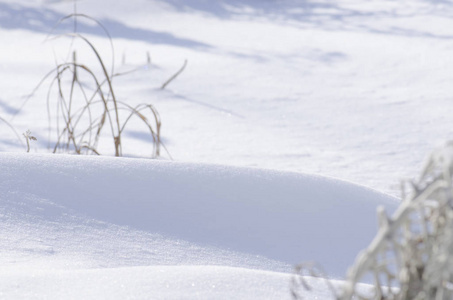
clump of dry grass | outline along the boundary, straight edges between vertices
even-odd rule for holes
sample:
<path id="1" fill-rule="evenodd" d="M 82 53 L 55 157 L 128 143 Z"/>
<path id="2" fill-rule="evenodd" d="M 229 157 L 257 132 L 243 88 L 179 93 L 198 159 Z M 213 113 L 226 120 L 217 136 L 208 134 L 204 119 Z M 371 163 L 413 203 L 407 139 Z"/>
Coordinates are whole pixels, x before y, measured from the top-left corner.
<path id="1" fill-rule="evenodd" d="M 138 119 L 148 129 L 152 146 L 151 157 L 159 157 L 161 153 L 161 147 L 165 148 L 161 140 L 161 120 L 158 112 L 153 105 L 144 103 L 136 106 L 132 106 L 118 99 L 114 89 L 113 78 L 125 73 L 114 73 L 114 51 L 112 39 L 106 28 L 98 21 L 84 14 L 70 14 L 62 19 L 57 25 L 68 19 L 74 19 L 75 25 L 78 18 L 85 18 L 94 22 L 103 29 L 111 44 L 112 58 L 111 69 L 107 70 L 103 57 L 93 43 L 86 37 L 76 32 L 51 37 L 58 38 L 64 36 L 70 37 L 74 40 L 79 40 L 88 48 L 95 58 L 97 65 L 88 65 L 78 61 L 76 49 L 72 53 L 72 59 L 56 65 L 41 81 L 35 89 L 35 91 L 45 82 L 50 81 L 47 96 L 47 109 L 49 121 L 49 141 L 54 138 L 53 152 L 74 152 L 78 154 L 101 154 L 98 150 L 99 140 L 103 137 L 109 136 L 115 156 L 122 156 L 123 134 L 131 119 Z M 103 134 L 106 129 L 109 134 Z"/>

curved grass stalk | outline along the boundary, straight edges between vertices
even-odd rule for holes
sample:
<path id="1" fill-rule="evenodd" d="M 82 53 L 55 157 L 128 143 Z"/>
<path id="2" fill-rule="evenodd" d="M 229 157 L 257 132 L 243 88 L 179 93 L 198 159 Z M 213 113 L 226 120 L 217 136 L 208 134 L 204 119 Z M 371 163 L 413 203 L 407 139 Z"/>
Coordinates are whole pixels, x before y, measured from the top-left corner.
<path id="1" fill-rule="evenodd" d="M 105 26 L 100 22 L 94 18 L 91 17 L 85 14 L 77 13 L 72 13 L 60 19 L 54 26 L 51 30 L 51 31 L 48 35 L 45 40 L 50 40 L 50 37 L 58 26 L 67 19 L 80 17 L 85 18 L 94 22 L 103 30 L 109 40 L 112 58 L 111 65 L 111 72 L 110 77 L 113 77 L 114 71 L 114 65 L 115 49 L 113 44 L 113 40 L 109 32 Z M 73 34 L 77 34 L 75 29 Z"/>
<path id="2" fill-rule="evenodd" d="M 10 123 L 0 116 L 0 121 L 1 121 L 8 126 L 11 130 L 16 136 L 17 138 L 20 142 L 23 147 L 24 145 L 24 144 L 22 140 L 19 135 L 15 129 Z"/>

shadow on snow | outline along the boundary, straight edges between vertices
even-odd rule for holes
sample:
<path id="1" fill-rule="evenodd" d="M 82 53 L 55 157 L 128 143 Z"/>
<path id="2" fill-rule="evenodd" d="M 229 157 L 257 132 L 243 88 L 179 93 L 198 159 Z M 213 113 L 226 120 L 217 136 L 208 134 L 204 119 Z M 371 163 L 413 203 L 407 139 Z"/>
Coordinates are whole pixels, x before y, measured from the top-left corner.
<path id="1" fill-rule="evenodd" d="M 50 33 L 56 24 L 65 16 L 55 11 L 45 8 L 38 8 L 26 7 L 14 4 L 0 3 L 0 27 L 7 29 L 21 29 L 44 33 Z M 206 49 L 212 48 L 211 46 L 204 43 L 189 39 L 177 37 L 169 33 L 140 28 L 135 28 L 114 20 L 108 19 L 101 19 L 100 22 L 106 27 L 113 38 L 120 38 L 143 41 L 153 44 L 162 44 L 180 47 Z M 78 21 L 77 28 L 78 32 L 84 34 L 90 34 L 102 36 L 106 34 L 97 26 L 84 23 Z M 69 32 L 73 32 L 73 22 L 69 20 L 58 26 L 56 33 Z"/>
<path id="2" fill-rule="evenodd" d="M 406 29 L 399 27 L 374 28 L 363 24 L 363 20 L 374 18 L 383 19 L 408 18 L 420 15 L 432 14 L 450 18 L 453 8 L 453 0 L 425 0 L 418 3 L 422 5 L 414 11 L 408 10 L 403 6 L 396 10 L 389 8 L 366 11 L 348 7 L 336 2 L 322 2 L 302 0 L 220 0 L 216 1 L 196 0 L 165 0 L 165 3 L 172 5 L 178 11 L 196 11 L 224 19 L 237 17 L 246 18 L 263 18 L 277 22 L 291 22 L 295 24 L 334 31 L 348 31 L 367 32 L 376 34 L 443 39 L 453 39 L 453 35 L 436 34 L 426 31 Z"/>

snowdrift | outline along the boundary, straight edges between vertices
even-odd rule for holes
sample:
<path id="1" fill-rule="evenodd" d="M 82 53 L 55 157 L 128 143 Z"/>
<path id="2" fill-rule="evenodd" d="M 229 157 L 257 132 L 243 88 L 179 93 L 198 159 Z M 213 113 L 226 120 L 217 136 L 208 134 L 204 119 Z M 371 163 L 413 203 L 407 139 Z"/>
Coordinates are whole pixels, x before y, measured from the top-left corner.
<path id="1" fill-rule="evenodd" d="M 286 272 L 291 271 L 292 265 L 305 261 L 317 261 L 333 276 L 342 276 L 358 252 L 368 244 L 376 231 L 375 211 L 377 205 L 385 205 L 391 212 L 397 204 L 395 199 L 363 187 L 333 179 L 302 174 L 256 169 L 126 158 L 12 154 L 1 153 L 0 158 L 0 217 L 3 237 L 0 246 L 4 253 L 1 258 L 3 265 L 13 267 L 17 265 L 51 268 L 92 268 L 161 265 L 218 265 Z"/>

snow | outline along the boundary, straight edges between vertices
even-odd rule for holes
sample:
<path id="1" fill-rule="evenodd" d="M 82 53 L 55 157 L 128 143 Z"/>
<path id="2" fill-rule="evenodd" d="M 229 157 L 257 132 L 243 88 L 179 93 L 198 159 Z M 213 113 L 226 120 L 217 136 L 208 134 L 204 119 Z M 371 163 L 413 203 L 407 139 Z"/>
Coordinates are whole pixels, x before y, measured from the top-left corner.
<path id="1" fill-rule="evenodd" d="M 53 0 L 0 0 L 0 37 L 3 42 L 0 60 L 0 117 L 10 122 L 19 135 L 28 130 L 39 139 L 31 144 L 31 153 L 25 153 L 24 143 L 0 120 L 0 262 L 0 298 L 58 298 L 110 299 L 114 298 L 277 299 L 290 298 L 288 287 L 293 266 L 304 261 L 317 261 L 332 278 L 342 279 L 360 249 L 369 244 L 376 230 L 375 207 L 383 204 L 390 214 L 398 204 L 399 179 L 415 176 L 431 148 L 453 137 L 453 122 L 447 113 L 450 109 L 453 36 L 452 1 L 405 0 L 401 1 L 297 1 L 147 0 L 77 1 L 76 11 L 96 18 L 109 29 L 115 47 L 113 57 L 108 39 L 91 21 L 79 17 L 78 30 L 94 43 L 110 69 L 113 58 L 118 72 L 139 68 L 136 72 L 114 79 L 115 95 L 129 104 L 152 103 L 162 116 L 162 138 L 169 152 L 157 161 L 147 159 L 152 153 L 145 127 L 133 122 L 123 136 L 125 158 L 113 158 L 112 138 L 103 134 L 99 147 L 102 157 L 89 156 L 51 155 L 48 147 L 47 82 L 25 103 L 25 99 L 47 72 L 70 55 L 71 38 L 49 39 L 49 33 L 71 32 L 73 24 L 69 21 L 53 29 L 59 19 L 75 10 L 74 1 Z M 74 42 L 80 62 L 97 67 L 98 63 L 85 44 Z M 159 87 L 188 60 L 187 69 L 163 91 Z M 317 279 L 309 279 L 321 289 L 312 298 L 328 299 L 329 293 Z M 146 67 L 147 53 L 153 62 Z"/>
<path id="2" fill-rule="evenodd" d="M 190 266 L 177 267 L 173 266 L 154 267 L 131 267 L 119 269 L 107 269 L 101 270 L 97 269 L 70 271 L 59 270 L 50 272 L 39 270 L 29 274 L 19 271 L 10 271 L 8 282 L 12 278 L 17 286 L 6 286 L 6 292 L 3 288 L 4 294 L 16 299 L 46 299 L 51 298 L 82 299 L 183 299 L 188 297 L 195 299 L 223 299 L 257 297 L 264 299 L 290 299 L 288 292 L 285 292 L 290 275 L 285 274 L 227 267 L 211 266 L 202 266 L 198 267 Z M 32 293 L 24 294 L 18 286 L 31 286 Z M 240 282 L 235 278 L 241 278 Z M 68 291 L 68 286 L 72 288 Z"/>
<path id="3" fill-rule="evenodd" d="M 21 270 L 10 270 L 7 279 L 0 296 L 6 295 L 15 299 L 47 299 L 51 298 L 80 299 L 218 299 L 291 299 L 288 289 L 288 283 L 291 279 L 289 274 L 219 266 L 152 266 L 150 267 L 130 267 L 118 269 L 96 269 L 71 271 L 57 270 L 48 271 L 36 270 L 26 273 Z M 306 299 L 327 299 L 332 297 L 332 292 L 325 288 L 325 283 L 307 277 L 307 282 L 320 291 L 315 294 L 308 293 Z M 24 293 L 23 286 L 29 286 L 28 293 Z M 366 291 L 367 286 L 361 286 L 362 290 Z"/>
<path id="4" fill-rule="evenodd" d="M 69 284 L 86 286 L 87 297 L 96 298 L 99 293 L 108 293 L 102 297 L 110 298 L 119 287 L 112 289 L 105 287 L 92 293 L 86 282 L 98 274 L 107 281 L 112 278 L 128 288 L 116 295 L 117 299 L 129 294 L 139 298 L 150 291 L 163 298 L 178 298 L 181 292 L 206 299 L 219 293 L 226 297 L 257 297 L 263 293 L 270 299 L 288 291 L 289 277 L 294 263 L 312 260 L 329 267 L 330 276 L 341 277 L 359 250 L 368 244 L 376 227 L 375 212 L 376 205 L 385 205 L 392 211 L 397 202 L 390 197 L 363 187 L 333 179 L 304 174 L 245 168 L 140 159 L 124 158 L 15 153 L 1 153 L 0 158 L 2 169 L 0 176 L 2 237 L 1 275 L 6 279 L 0 285 L 6 296 L 27 298 L 32 294 L 57 299 Z M 253 285 L 253 289 L 244 294 L 241 287 L 233 284 L 240 277 L 242 286 Z M 58 287 L 47 290 L 46 286 L 56 283 Z M 196 287 L 186 284 L 190 277 Z M 337 255 L 332 256 L 332 244 Z M 176 288 L 167 288 L 168 282 Z M 343 228 L 340 232 L 331 228 Z M 224 293 L 231 288 L 233 293 Z"/>

